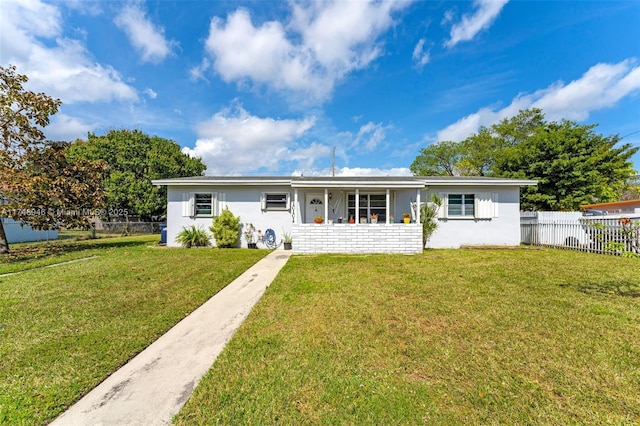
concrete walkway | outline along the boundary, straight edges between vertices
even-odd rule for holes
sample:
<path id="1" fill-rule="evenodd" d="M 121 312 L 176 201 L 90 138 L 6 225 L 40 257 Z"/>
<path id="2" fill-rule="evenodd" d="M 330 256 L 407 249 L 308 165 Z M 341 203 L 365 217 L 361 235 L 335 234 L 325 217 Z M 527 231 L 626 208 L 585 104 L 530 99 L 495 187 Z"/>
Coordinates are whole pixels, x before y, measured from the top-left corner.
<path id="1" fill-rule="evenodd" d="M 290 257 L 290 251 L 275 250 L 253 266 L 130 361 L 114 373 L 54 421 L 51 425 L 167 425 L 185 403 L 201 378 L 210 368 L 221 351 L 269 285 Z"/>

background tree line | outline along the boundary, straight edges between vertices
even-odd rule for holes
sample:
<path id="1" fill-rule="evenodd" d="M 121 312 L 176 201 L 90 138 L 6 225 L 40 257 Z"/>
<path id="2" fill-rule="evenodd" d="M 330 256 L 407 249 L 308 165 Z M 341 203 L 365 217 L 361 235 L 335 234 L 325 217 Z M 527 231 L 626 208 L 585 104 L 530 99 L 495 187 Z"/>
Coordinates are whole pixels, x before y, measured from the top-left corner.
<path id="1" fill-rule="evenodd" d="M 620 137 L 616 135 L 604 136 L 595 132 L 596 125 L 583 125 L 567 120 L 556 122 L 546 121 L 542 110 L 538 109 L 521 110 L 516 116 L 501 121 L 490 127 L 481 127 L 479 131 L 461 142 L 441 141 L 422 149 L 409 168 L 414 175 L 483 176 L 538 180 L 537 186 L 524 187 L 521 191 L 521 208 L 525 210 L 579 210 L 581 205 L 599 202 L 616 201 L 628 186 L 628 180 L 635 172 L 630 158 L 640 149 L 629 144 L 620 144 Z"/>

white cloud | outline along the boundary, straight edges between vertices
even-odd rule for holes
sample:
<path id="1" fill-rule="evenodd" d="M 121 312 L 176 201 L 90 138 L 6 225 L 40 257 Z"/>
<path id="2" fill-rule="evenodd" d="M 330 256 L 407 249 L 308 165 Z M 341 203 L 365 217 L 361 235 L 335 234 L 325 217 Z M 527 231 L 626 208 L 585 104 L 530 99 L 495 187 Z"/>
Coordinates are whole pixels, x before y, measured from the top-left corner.
<path id="1" fill-rule="evenodd" d="M 50 124 L 44 129 L 48 140 L 59 141 L 71 141 L 80 138 L 85 138 L 88 132 L 94 130 L 97 124 L 90 124 L 82 122 L 79 118 L 73 117 L 62 113 L 58 113 L 52 117 Z"/>
<path id="2" fill-rule="evenodd" d="M 385 138 L 387 128 L 380 123 L 376 124 L 372 122 L 368 122 L 368 123 L 360 127 L 358 133 L 354 139 L 352 146 L 367 151 L 374 151 Z"/>
<path id="3" fill-rule="evenodd" d="M 151 22 L 147 17 L 144 11 L 135 5 L 128 5 L 123 7 L 114 20 L 115 24 L 124 31 L 131 43 L 142 55 L 142 62 L 159 63 L 171 54 L 171 47 L 176 42 L 165 40 L 163 28 L 158 27 Z"/>
<path id="4" fill-rule="evenodd" d="M 345 167 L 343 168 L 336 168 L 335 172 L 335 176 L 340 177 L 345 177 L 386 176 L 413 176 L 409 168 L 391 168 L 387 169 L 379 168 L 353 168 Z M 301 169 L 296 171 L 291 175 L 298 176 L 302 175 L 309 176 L 331 176 L 332 172 L 330 169 L 326 169 L 313 171 L 308 171 Z"/>
<path id="5" fill-rule="evenodd" d="M 340 169 L 336 171 L 336 176 L 403 176 L 411 176 L 412 174 L 409 168 L 391 168 L 387 169 L 375 168 L 350 168 L 346 167 Z"/>
<path id="6" fill-rule="evenodd" d="M 566 84 L 559 82 L 530 94 L 521 94 L 515 97 L 509 105 L 501 109 L 496 110 L 491 107 L 486 107 L 461 119 L 438 132 L 438 140 L 446 140 L 459 141 L 464 139 L 477 131 L 480 126 L 489 126 L 503 119 L 516 115 L 520 109 L 541 108 L 548 120 L 559 120 L 564 119 L 582 121 L 587 119 L 590 112 L 611 107 L 624 97 L 636 94 L 640 91 L 640 66 L 636 65 L 635 60 L 628 59 L 616 64 L 601 63 L 593 66 L 578 79 Z"/>
<path id="7" fill-rule="evenodd" d="M 95 16 L 99 15 L 103 12 L 101 8 L 101 4 L 95 1 L 77 0 L 65 0 L 65 6 L 78 12 L 87 15 L 91 16 Z"/>
<path id="8" fill-rule="evenodd" d="M 61 99 L 65 104 L 82 101 L 93 102 L 116 100 L 136 101 L 139 97 L 133 88 L 122 81 L 118 72 L 111 67 L 95 63 L 83 44 L 77 40 L 65 38 L 62 33 L 61 15 L 59 9 L 53 5 L 36 0 L 18 1 L 2 1 L 2 13 L 0 13 L 0 64 L 5 65 L 12 64 L 17 66 L 18 72 L 29 76 L 28 89 L 40 91 Z"/>
<path id="9" fill-rule="evenodd" d="M 420 70 L 430 61 L 430 52 L 424 49 L 425 39 L 423 38 L 418 41 L 413 51 L 412 58 L 415 66 Z"/>
<path id="10" fill-rule="evenodd" d="M 191 68 L 189 71 L 190 77 L 192 81 L 197 81 L 199 80 L 208 81 L 205 76 L 206 71 L 211 68 L 211 62 L 205 57 L 200 64 Z"/>
<path id="11" fill-rule="evenodd" d="M 350 72 L 367 66 L 382 53 L 382 47 L 377 41 L 378 37 L 393 25 L 392 13 L 405 7 L 408 3 L 388 0 L 376 2 L 334 0 L 327 2 L 307 4 L 292 4 L 293 12 L 288 25 L 273 20 L 254 27 L 248 11 L 241 8 L 228 15 L 226 21 L 218 17 L 212 19 L 206 49 L 212 58 L 211 66 L 226 82 L 239 82 L 248 79 L 257 84 L 264 84 L 275 89 L 297 94 L 308 101 L 321 101 L 330 97 L 337 82 Z M 194 77 L 202 74 L 202 66 L 191 70 Z"/>
<path id="12" fill-rule="evenodd" d="M 147 88 L 142 92 L 151 99 L 155 99 L 157 98 L 157 94 L 154 90 L 150 88 Z"/>
<path id="13" fill-rule="evenodd" d="M 200 157 L 207 166 L 207 174 L 218 175 L 240 174 L 259 169 L 277 170 L 280 163 L 284 161 L 299 161 L 307 165 L 311 165 L 316 157 L 328 155 L 329 148 L 316 144 L 303 148 L 297 148 L 294 142 L 315 125 L 315 118 L 306 118 L 302 120 L 262 118 L 251 115 L 240 106 L 222 110 L 198 125 L 197 130 L 199 137 L 194 148 L 183 148 L 183 152 L 195 157 Z"/>
<path id="14" fill-rule="evenodd" d="M 504 6 L 510 0 L 474 0 L 474 6 L 478 9 L 471 15 L 467 14 L 463 16 L 461 21 L 453 25 L 450 34 L 450 39 L 445 42 L 445 46 L 451 48 L 460 42 L 472 40 L 478 33 L 492 25 Z M 445 22 L 451 21 L 451 15 L 445 14 Z"/>

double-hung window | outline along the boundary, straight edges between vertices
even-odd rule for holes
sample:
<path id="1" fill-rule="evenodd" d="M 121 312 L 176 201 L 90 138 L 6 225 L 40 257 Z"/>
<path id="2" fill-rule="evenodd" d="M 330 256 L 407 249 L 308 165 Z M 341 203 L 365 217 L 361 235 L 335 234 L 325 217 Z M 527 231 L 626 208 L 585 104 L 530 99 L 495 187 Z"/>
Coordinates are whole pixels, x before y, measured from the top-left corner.
<path id="1" fill-rule="evenodd" d="M 480 192 L 476 193 L 438 193 L 438 196 L 443 203 L 438 210 L 438 218 L 443 219 L 449 218 L 454 219 L 490 219 L 498 217 L 498 193 Z"/>
<path id="2" fill-rule="evenodd" d="M 474 194 L 448 194 L 448 206 L 447 215 L 450 217 L 474 217 L 474 213 L 475 199 Z"/>

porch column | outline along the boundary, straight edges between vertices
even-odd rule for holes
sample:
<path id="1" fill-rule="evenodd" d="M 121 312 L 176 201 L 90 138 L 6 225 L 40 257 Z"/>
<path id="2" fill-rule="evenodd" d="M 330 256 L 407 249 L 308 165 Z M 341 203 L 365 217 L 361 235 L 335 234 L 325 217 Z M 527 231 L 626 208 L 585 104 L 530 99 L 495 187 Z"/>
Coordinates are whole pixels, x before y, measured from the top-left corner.
<path id="1" fill-rule="evenodd" d="M 328 195 L 328 190 L 326 187 L 324 190 L 324 212 L 325 224 L 328 224 L 328 219 L 329 221 L 328 214 L 329 210 L 328 209 L 329 200 Z"/>
<path id="2" fill-rule="evenodd" d="M 354 214 L 355 224 L 358 225 L 360 221 L 359 218 L 359 190 L 357 187 L 355 190 L 355 210 Z"/>
<path id="3" fill-rule="evenodd" d="M 419 223 L 420 223 L 420 213 L 421 209 L 420 207 L 421 193 L 421 189 L 417 189 L 416 204 L 416 222 Z"/>
<path id="4" fill-rule="evenodd" d="M 386 224 L 389 224 L 390 222 L 390 191 L 388 187 L 386 190 L 386 210 L 385 214 L 386 218 Z"/>
<path id="5" fill-rule="evenodd" d="M 299 217 L 301 210 L 299 207 L 299 203 L 298 190 L 296 187 L 294 190 L 294 202 L 293 209 L 294 213 L 293 218 L 293 223 L 296 224 L 300 223 L 300 219 Z"/>

